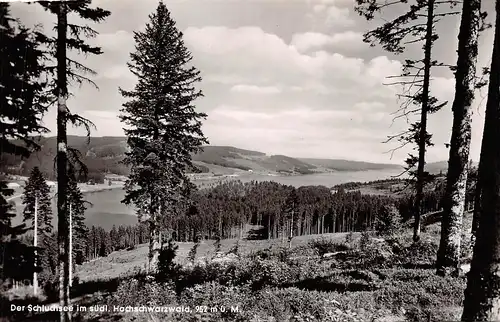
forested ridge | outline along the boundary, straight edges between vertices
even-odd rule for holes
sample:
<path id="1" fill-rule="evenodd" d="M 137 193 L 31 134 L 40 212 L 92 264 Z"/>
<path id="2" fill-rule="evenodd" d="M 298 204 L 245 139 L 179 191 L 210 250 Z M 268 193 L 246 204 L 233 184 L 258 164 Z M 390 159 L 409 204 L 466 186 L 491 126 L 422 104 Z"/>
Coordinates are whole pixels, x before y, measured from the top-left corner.
<path id="1" fill-rule="evenodd" d="M 388 179 L 364 183 L 349 183 L 340 185 L 338 189 L 331 189 L 321 186 L 305 186 L 297 188 L 272 182 L 255 182 L 243 183 L 239 181 L 232 181 L 194 192 L 192 197 L 193 203 L 186 209 L 179 209 L 168 225 L 173 229 L 164 232 L 178 242 L 193 242 L 200 238 L 209 240 L 239 238 L 266 239 L 289 238 L 292 210 L 294 213 L 293 236 L 300 236 L 316 234 L 371 231 L 376 230 L 379 223 L 394 215 L 396 220 L 411 221 L 413 200 L 412 196 L 403 192 L 392 196 L 363 194 L 359 191 L 346 191 L 343 187 L 379 186 L 387 189 L 394 185 L 405 185 L 405 179 Z M 149 241 L 149 232 L 147 224 L 141 223 L 135 226 L 118 226 L 109 231 L 93 226 L 89 228 L 82 246 L 85 250 L 85 261 L 108 255 L 112 251 L 129 249 Z M 425 214 L 441 210 L 444 187 L 437 179 L 435 187 L 424 194 Z M 468 188 L 467 210 L 472 206 L 475 183 L 474 176 L 470 176 Z M 250 225 L 257 228 L 249 232 L 243 230 Z"/>

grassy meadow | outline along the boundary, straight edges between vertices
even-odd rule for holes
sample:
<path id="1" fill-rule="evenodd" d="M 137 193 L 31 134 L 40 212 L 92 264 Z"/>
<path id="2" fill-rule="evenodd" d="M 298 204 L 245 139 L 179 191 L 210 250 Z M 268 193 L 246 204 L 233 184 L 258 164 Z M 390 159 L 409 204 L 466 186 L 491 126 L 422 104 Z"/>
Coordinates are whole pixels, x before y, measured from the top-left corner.
<path id="1" fill-rule="evenodd" d="M 102 308 L 107 305 L 105 312 L 75 312 L 74 321 L 386 321 L 459 321 L 466 279 L 463 275 L 457 278 L 436 276 L 434 266 L 440 231 L 439 223 L 424 227 L 421 241 L 417 244 L 412 243 L 410 230 L 406 228 L 387 236 L 380 236 L 373 233 L 343 233 L 294 237 L 291 250 L 282 240 L 222 240 L 218 252 L 214 241 L 203 241 L 193 254 L 194 243 L 178 243 L 177 255 L 165 276 L 147 276 L 144 269 L 147 257 L 147 245 L 141 245 L 134 250 L 114 252 L 107 256 L 77 267 L 79 282 L 73 285 L 72 292 L 73 304 L 89 308 L 97 305 Z M 113 312 L 113 306 L 128 307 L 189 307 L 192 312 Z M 464 263 L 470 262 L 469 233 L 471 219 L 468 213 L 465 219 L 463 239 L 463 253 Z M 22 315 L 25 320 L 37 321 L 49 319 L 57 313 Z M 57 302 L 49 294 L 44 303 Z"/>

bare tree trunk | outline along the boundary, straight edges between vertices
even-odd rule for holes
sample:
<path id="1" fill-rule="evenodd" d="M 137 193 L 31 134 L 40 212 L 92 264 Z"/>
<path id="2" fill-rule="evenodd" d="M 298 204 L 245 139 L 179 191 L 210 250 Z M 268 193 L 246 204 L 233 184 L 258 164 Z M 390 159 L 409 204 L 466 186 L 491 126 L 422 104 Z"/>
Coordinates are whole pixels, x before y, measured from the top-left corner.
<path id="1" fill-rule="evenodd" d="M 420 123 L 420 130 L 418 143 L 419 151 L 417 175 L 416 192 L 415 217 L 413 237 L 413 241 L 416 242 L 420 240 L 420 236 L 422 208 L 424 181 L 425 158 L 427 134 L 427 116 L 428 112 L 430 79 L 431 61 L 431 54 L 433 39 L 434 4 L 434 0 L 428 0 L 428 10 L 426 32 L 426 37 L 424 49 L 424 72 L 422 96 L 421 118 Z"/>
<path id="2" fill-rule="evenodd" d="M 67 174 L 67 134 L 66 130 L 67 118 L 67 98 L 68 94 L 67 87 L 67 56 L 66 52 L 67 40 L 67 7 L 65 2 L 59 2 L 58 10 L 57 39 L 57 90 L 58 102 L 57 125 L 57 177 L 58 185 L 57 196 L 58 224 L 59 266 L 59 306 L 68 308 L 70 304 L 69 299 L 69 263 L 68 221 L 67 188 L 68 181 Z M 69 310 L 61 310 L 60 317 L 61 322 L 71 321 L 71 316 Z"/>
<path id="3" fill-rule="evenodd" d="M 36 249 L 38 245 L 37 240 L 38 242 L 38 196 L 35 196 L 35 200 L 34 219 L 34 237 L 35 257 L 35 261 L 33 277 L 33 291 L 35 296 L 37 295 L 38 287 L 37 269 L 38 257 L 37 251 Z"/>
<path id="4" fill-rule="evenodd" d="M 463 3 L 461 23 L 459 37 L 457 67 L 455 76 L 456 80 L 455 96 L 452 110 L 454 115 L 447 178 L 446 192 L 444 196 L 444 203 L 441 228 L 441 237 L 437 260 L 437 274 L 442 275 L 450 274 L 458 276 L 459 272 L 462 222 L 465 204 L 471 134 L 471 123 L 472 111 L 471 107 L 474 97 L 477 55 L 478 51 L 478 42 L 480 19 L 480 0 L 470 0 Z"/>
<path id="5" fill-rule="evenodd" d="M 477 172 L 477 176 L 476 187 L 474 197 L 473 216 L 471 232 L 472 234 L 472 244 L 474 244 L 476 234 L 479 224 L 479 220 L 481 204 L 482 186 L 482 178 L 484 170 L 484 158 L 488 151 L 484 150 L 486 145 L 484 141 L 485 138 L 484 133 L 488 132 L 487 125 L 489 122 L 485 121 L 484 125 L 482 142 L 480 155 L 480 159 Z"/>
<path id="6" fill-rule="evenodd" d="M 149 241 L 148 256 L 147 273 L 150 274 L 153 268 L 153 263 L 155 248 L 156 228 L 156 226 L 152 219 L 150 222 Z"/>
<path id="7" fill-rule="evenodd" d="M 482 190 L 479 226 L 477 232 L 477 237 L 474 247 L 474 252 L 465 292 L 464 309 L 461 321 L 500 321 L 500 210 L 498 206 L 500 202 L 500 147 L 497 142 L 500 135 L 500 60 L 494 58 L 500 57 L 500 0 L 496 0 L 496 22 L 489 85 L 488 98 L 485 116 L 485 127 L 482 150 L 489 152 L 481 156 L 481 162 L 484 162 L 483 172 L 481 176 Z"/>
<path id="8" fill-rule="evenodd" d="M 72 207 L 70 202 L 69 205 L 69 284 L 70 288 L 72 287 L 73 271 L 73 239 L 72 220 Z"/>

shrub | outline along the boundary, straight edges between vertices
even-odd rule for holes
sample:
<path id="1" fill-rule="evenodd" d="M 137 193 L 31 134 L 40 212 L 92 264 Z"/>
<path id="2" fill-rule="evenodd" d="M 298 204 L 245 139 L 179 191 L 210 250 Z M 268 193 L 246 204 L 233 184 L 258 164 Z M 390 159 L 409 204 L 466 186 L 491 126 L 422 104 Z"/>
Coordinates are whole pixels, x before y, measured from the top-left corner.
<path id="1" fill-rule="evenodd" d="M 179 301 L 183 305 L 190 306 L 193 312 L 192 316 L 195 321 L 248 321 L 250 318 L 248 307 L 248 301 L 252 298 L 249 290 L 247 286 L 225 286 L 212 281 L 210 282 L 194 286 L 183 291 Z M 177 318 L 185 318 L 185 313 L 177 315 Z"/>
<path id="2" fill-rule="evenodd" d="M 229 250 L 227 254 L 233 254 L 239 256 L 240 256 L 239 251 L 239 240 L 237 240 L 234 246 Z"/>
<path id="3" fill-rule="evenodd" d="M 262 290 L 255 296 L 261 300 L 256 301 L 252 309 L 258 316 L 265 317 L 267 321 L 271 317 L 275 321 L 353 321 L 355 320 L 347 315 L 345 311 L 340 308 L 338 302 L 332 301 L 330 293 L 303 290 L 293 287 L 294 288 L 276 289 L 269 289 Z"/>
<path id="4" fill-rule="evenodd" d="M 221 251 L 221 238 L 217 236 L 214 243 L 215 253 L 217 253 Z"/>
<path id="5" fill-rule="evenodd" d="M 348 245 L 352 245 L 352 244 L 354 240 L 354 234 L 351 230 L 347 235 L 346 233 L 345 239 L 345 243 Z"/>
<path id="6" fill-rule="evenodd" d="M 359 242 L 359 246 L 362 251 L 366 251 L 370 245 L 371 243 L 371 239 L 369 234 L 367 231 L 363 231 Z"/>
<path id="7" fill-rule="evenodd" d="M 270 247 L 266 249 L 262 249 L 252 252 L 249 256 L 249 258 L 254 259 L 260 258 L 261 259 L 269 259 L 274 255 L 271 249 L 271 247 Z"/>
<path id="8" fill-rule="evenodd" d="M 187 257 L 188 261 L 191 261 L 189 262 L 194 263 L 196 256 L 197 250 L 200 244 L 200 243 L 198 239 L 190 250 Z"/>
<path id="9" fill-rule="evenodd" d="M 434 265 L 436 258 L 438 247 L 435 243 L 428 241 L 422 240 L 416 243 L 412 243 L 408 246 L 400 248 L 398 252 L 394 252 L 396 253 L 395 263 L 399 264 L 424 265 Z"/>
<path id="10" fill-rule="evenodd" d="M 179 269 L 179 266 L 174 263 L 174 260 L 177 254 L 178 247 L 173 240 L 174 239 L 169 239 L 167 246 L 161 249 L 158 259 L 158 273 L 157 277 L 159 281 L 163 282 L 168 280 L 172 278 Z"/>
<path id="11" fill-rule="evenodd" d="M 381 212 L 377 215 L 376 220 L 376 229 L 379 235 L 386 236 L 392 236 L 396 234 L 401 230 L 402 226 L 402 218 L 399 211 L 394 204 L 390 204 L 383 207 Z"/>
<path id="12" fill-rule="evenodd" d="M 334 242 L 331 240 L 323 238 L 324 239 L 319 239 L 313 240 L 309 242 L 309 246 L 320 256 L 322 256 L 328 253 L 340 251 L 346 251 L 350 249 L 351 248 L 347 245 L 343 243 L 338 243 Z"/>
<path id="13" fill-rule="evenodd" d="M 150 282 L 149 281 L 135 278 L 131 278 L 121 282 L 113 296 L 109 297 L 106 302 L 108 306 L 115 306 L 125 307 L 130 306 L 134 307 L 143 306 L 157 307 L 170 306 L 175 306 L 177 303 L 177 297 L 173 285 L 169 283 L 159 283 L 154 281 Z M 165 312 L 155 312 L 155 316 L 159 317 L 162 320 L 166 320 L 171 321 L 171 313 Z M 142 320 L 146 320 L 148 317 L 147 313 L 137 313 L 143 316 Z M 119 320 L 122 320 L 131 313 L 120 313 L 124 316 Z"/>

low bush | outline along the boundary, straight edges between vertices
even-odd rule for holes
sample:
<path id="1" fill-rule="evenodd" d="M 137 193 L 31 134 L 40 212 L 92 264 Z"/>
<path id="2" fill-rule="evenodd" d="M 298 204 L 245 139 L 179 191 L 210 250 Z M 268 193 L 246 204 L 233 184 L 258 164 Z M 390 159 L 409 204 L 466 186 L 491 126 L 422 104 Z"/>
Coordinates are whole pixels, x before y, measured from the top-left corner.
<path id="1" fill-rule="evenodd" d="M 346 251 L 351 249 L 351 247 L 345 243 L 338 243 L 328 239 L 324 238 L 322 239 L 318 239 L 310 241 L 309 244 L 310 248 L 314 249 L 317 254 L 317 255 L 322 256 L 328 253 L 338 252 L 339 251 Z"/>

